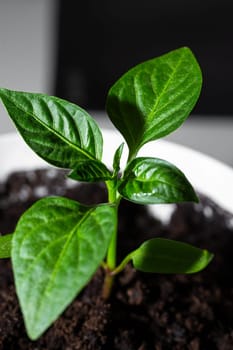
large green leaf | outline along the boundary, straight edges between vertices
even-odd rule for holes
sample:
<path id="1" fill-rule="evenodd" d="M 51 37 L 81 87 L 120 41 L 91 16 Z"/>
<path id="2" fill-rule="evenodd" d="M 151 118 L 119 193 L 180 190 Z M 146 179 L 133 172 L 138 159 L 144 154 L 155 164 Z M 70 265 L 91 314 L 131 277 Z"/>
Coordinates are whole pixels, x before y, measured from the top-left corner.
<path id="1" fill-rule="evenodd" d="M 12 234 L 8 234 L 6 235 L 0 236 L 0 258 L 7 258 L 11 257 L 11 248 Z"/>
<path id="2" fill-rule="evenodd" d="M 24 213 L 18 223 L 13 237 L 12 248 L 12 258 L 16 287 L 28 334 L 31 339 L 36 339 L 47 329 L 88 282 L 105 256 L 116 222 L 116 208 L 106 204 L 91 208 L 83 206 L 75 201 L 60 197 L 50 197 L 39 201 Z"/>
<path id="3" fill-rule="evenodd" d="M 27 143 L 37 154 L 48 162 L 59 167 L 73 169 L 78 160 L 102 159 L 102 135 L 96 123 L 89 115 L 89 114 L 78 106 L 69 102 L 58 98 L 36 93 L 18 92 L 5 89 L 0 89 L 0 96 L 10 116 L 21 134 Z"/>
<path id="4" fill-rule="evenodd" d="M 206 267 L 213 258 L 214 255 L 205 250 L 200 249 L 186 243 L 160 238 L 155 238 L 145 242 L 135 251 L 131 253 L 131 257 L 134 267 L 139 270 L 144 272 L 165 273 L 185 273 L 185 274 L 198 272 Z"/>
<path id="5" fill-rule="evenodd" d="M 108 94 L 106 108 L 109 116 L 112 122 L 122 134 L 126 140 L 130 150 L 131 155 L 135 154 L 143 144 L 162 137 L 170 133 L 181 125 L 190 113 L 194 106 L 199 96 L 202 83 L 202 77 L 200 68 L 193 54 L 186 46 L 159 57 L 150 60 L 138 65 L 130 70 L 125 74 L 113 85 Z"/>
<path id="6" fill-rule="evenodd" d="M 176 202 L 195 201 L 199 201 L 192 186 L 182 172 L 176 167 L 167 161 L 156 158 L 146 157 L 139 157 L 130 162 L 125 171 L 124 177 L 118 189 L 119 193 L 125 198 L 131 201 L 143 204 L 178 203 Z"/>

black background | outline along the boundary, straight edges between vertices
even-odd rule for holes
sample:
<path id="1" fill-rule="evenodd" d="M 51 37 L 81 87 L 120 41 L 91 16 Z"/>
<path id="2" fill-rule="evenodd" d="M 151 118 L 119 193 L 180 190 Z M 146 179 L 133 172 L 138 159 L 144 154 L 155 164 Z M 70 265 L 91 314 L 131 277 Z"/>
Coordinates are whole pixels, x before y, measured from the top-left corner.
<path id="1" fill-rule="evenodd" d="M 85 108 L 92 109 L 104 109 L 107 91 L 117 78 L 134 65 L 182 46 L 189 46 L 196 56 L 202 69 L 204 82 L 201 96 L 193 113 L 209 115 L 233 115 L 233 2 L 229 0 L 216 1 L 212 0 L 184 0 L 180 1 L 170 0 L 120 0 L 114 1 L 108 0 L 98 1 L 94 0 L 76 1 L 60 0 L 58 26 L 58 42 L 55 90 L 56 95 L 74 102 Z"/>

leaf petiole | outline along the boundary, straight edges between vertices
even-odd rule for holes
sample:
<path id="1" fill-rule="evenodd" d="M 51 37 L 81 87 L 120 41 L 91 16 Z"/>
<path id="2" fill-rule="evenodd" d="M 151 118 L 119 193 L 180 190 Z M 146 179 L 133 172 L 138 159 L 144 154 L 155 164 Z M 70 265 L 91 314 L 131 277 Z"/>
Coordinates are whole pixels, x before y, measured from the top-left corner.
<path id="1" fill-rule="evenodd" d="M 131 259 L 132 261 L 133 253 L 135 252 L 131 252 L 131 253 L 127 255 L 117 267 L 112 271 L 111 271 L 110 275 L 113 276 L 117 275 L 119 273 L 124 270 L 124 269 L 128 263 L 129 263 Z"/>

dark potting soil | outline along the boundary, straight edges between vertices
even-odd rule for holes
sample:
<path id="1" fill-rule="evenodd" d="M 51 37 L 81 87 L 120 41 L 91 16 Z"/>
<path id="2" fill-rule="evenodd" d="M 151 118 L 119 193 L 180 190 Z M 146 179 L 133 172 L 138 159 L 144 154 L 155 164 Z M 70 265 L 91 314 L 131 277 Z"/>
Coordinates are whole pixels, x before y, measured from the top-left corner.
<path id="1" fill-rule="evenodd" d="M 162 275 L 141 273 L 134 270 L 130 264 L 116 279 L 112 296 L 108 302 L 102 301 L 101 294 L 103 272 L 99 269 L 89 284 L 47 332 L 36 342 L 31 341 L 27 338 L 14 287 L 10 259 L 0 260 L 0 349 L 67 350 L 174 350 L 186 349 L 191 350 L 218 350 L 233 350 L 233 217 L 226 213 L 209 199 L 202 196 L 199 204 L 183 204 L 177 205 L 169 223 L 164 225 L 154 218 L 145 207 L 123 201 L 119 213 L 119 245 L 118 249 L 120 257 L 124 257 L 127 252 L 136 247 L 146 239 L 158 236 L 167 237 L 192 243 L 215 253 L 215 257 L 207 269 L 195 275 Z M 53 194 L 76 199 L 87 204 L 106 201 L 106 195 L 103 185 L 75 185 L 66 179 L 63 172 L 51 169 L 12 174 L 6 182 L 0 186 L 0 232 L 5 233 L 12 232 L 21 213 L 40 197 Z"/>

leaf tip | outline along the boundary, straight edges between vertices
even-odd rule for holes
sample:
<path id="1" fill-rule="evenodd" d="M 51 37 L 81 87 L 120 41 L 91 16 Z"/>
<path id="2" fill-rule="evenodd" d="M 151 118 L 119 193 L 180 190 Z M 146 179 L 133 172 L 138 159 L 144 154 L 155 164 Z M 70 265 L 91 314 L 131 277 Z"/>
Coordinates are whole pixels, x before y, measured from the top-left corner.
<path id="1" fill-rule="evenodd" d="M 204 250 L 204 253 L 206 261 L 206 266 L 213 260 L 214 256 L 215 255 L 207 250 Z"/>
<path id="2" fill-rule="evenodd" d="M 190 274 L 197 273 L 201 271 L 207 267 L 213 259 L 214 258 L 214 254 L 205 249 L 204 248 L 201 252 L 199 260 L 197 261 L 196 262 L 192 268 L 188 271 L 185 273 Z"/>

